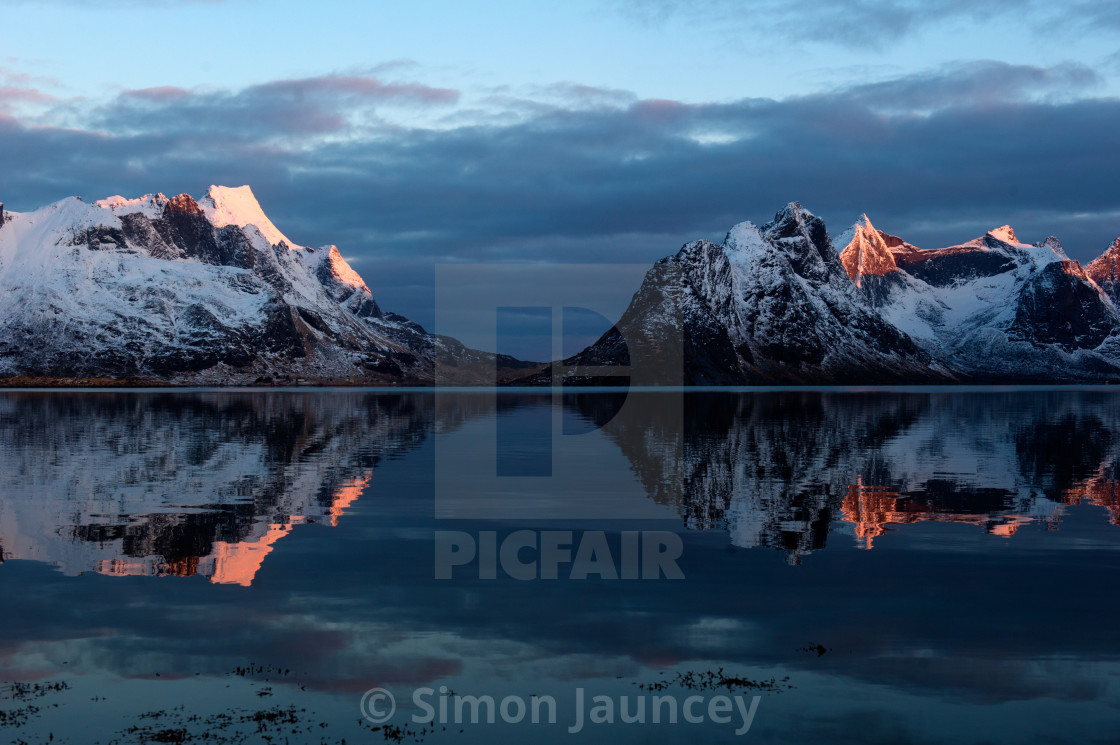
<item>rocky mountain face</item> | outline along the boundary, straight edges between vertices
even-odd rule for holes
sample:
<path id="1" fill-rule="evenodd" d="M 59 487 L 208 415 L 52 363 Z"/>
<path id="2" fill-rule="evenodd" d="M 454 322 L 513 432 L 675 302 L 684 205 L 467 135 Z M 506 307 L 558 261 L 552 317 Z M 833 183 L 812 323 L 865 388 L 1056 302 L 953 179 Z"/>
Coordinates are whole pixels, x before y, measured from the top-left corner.
<path id="1" fill-rule="evenodd" d="M 1093 261 L 1085 268 L 1088 275 L 1109 297 L 1115 304 L 1120 298 L 1120 237 L 1099 257 Z"/>
<path id="2" fill-rule="evenodd" d="M 214 187 L 199 201 L 185 194 L 170 198 L 160 194 L 134 199 L 114 197 L 88 204 L 74 197 L 29 213 L 7 213 L 0 229 L 0 376 L 8 378 L 57 379 L 107 378 L 192 384 L 286 382 L 432 383 L 436 359 L 443 361 L 444 376 L 460 372 L 461 383 L 492 381 L 495 357 L 432 334 L 403 317 L 381 310 L 361 277 L 350 267 L 336 246 L 304 247 L 291 242 L 267 219 L 249 188 Z M 500 359 L 498 367 L 517 361 Z"/>
<path id="3" fill-rule="evenodd" d="M 791 203 L 761 229 L 748 222 L 734 226 L 721 245 L 697 240 L 654 266 L 618 324 L 591 347 L 563 362 L 567 382 L 587 381 L 580 369 L 629 364 L 629 353 L 649 345 L 650 329 L 673 328 L 683 340 L 682 369 L 685 384 L 875 384 L 965 382 L 1101 382 L 1120 379 L 1120 316 L 1115 299 L 1120 286 L 1120 240 L 1086 269 L 1067 257 L 1056 237 L 1034 245 L 1022 244 L 1008 225 L 962 245 L 926 250 L 876 229 L 865 214 L 833 243 L 822 221 L 799 204 Z M 671 371 L 665 369 L 660 382 L 671 382 Z"/>
<path id="4" fill-rule="evenodd" d="M 648 347 L 648 329 L 674 324 L 683 343 L 683 381 L 687 384 L 759 384 L 896 383 L 952 380 L 951 372 L 877 312 L 850 279 L 821 219 L 793 202 L 761 228 L 747 221 L 732 227 L 721 245 L 702 240 L 687 244 L 674 256 L 661 260 L 651 271 L 616 327 L 591 347 L 564 364 L 587 366 L 614 364 L 623 357 L 622 347 Z M 663 378 L 669 380 L 673 372 L 666 367 Z"/>

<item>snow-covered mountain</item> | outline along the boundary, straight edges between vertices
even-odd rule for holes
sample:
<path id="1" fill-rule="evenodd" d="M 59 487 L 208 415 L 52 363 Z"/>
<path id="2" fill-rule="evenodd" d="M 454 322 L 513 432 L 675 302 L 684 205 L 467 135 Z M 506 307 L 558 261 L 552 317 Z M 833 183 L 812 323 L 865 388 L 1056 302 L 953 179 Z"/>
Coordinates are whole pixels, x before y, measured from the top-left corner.
<path id="1" fill-rule="evenodd" d="M 687 384 L 1019 382 L 1099 382 L 1120 379 L 1120 314 L 1115 299 L 1120 286 L 1120 240 L 1086 270 L 1066 256 L 1056 237 L 1034 245 L 1022 244 L 1007 225 L 965 244 L 925 250 L 876 229 L 865 215 L 833 242 L 821 221 L 798 203 L 790 203 L 761 229 L 748 222 L 734 226 L 721 245 L 696 240 L 653 267 L 617 326 L 581 353 L 562 362 L 570 383 L 593 380 L 585 371 L 598 366 L 634 365 L 631 354 L 675 333 L 684 345 L 676 373 Z M 672 370 L 664 369 L 656 382 L 673 383 Z"/>
<path id="2" fill-rule="evenodd" d="M 1080 381 L 1109 380 L 1120 376 L 1120 314 L 1113 300 L 1080 264 L 1067 258 L 1057 237 L 1032 245 L 1019 242 L 1011 226 L 1002 226 L 964 244 L 938 249 L 920 249 L 897 237 L 875 229 L 865 214 L 837 242 L 846 271 L 868 302 L 892 324 L 965 381 Z M 1099 278 L 1104 279 L 1106 254 L 1096 264 Z"/>
<path id="3" fill-rule="evenodd" d="M 685 384 L 890 383 L 951 380 L 951 374 L 915 342 L 884 319 L 850 281 L 822 221 L 797 203 L 791 203 L 760 229 L 748 221 L 732 227 L 721 246 L 705 240 L 691 242 L 653 267 L 617 326 L 595 344 L 564 364 L 583 366 L 629 364 L 629 348 L 650 346 L 660 336 L 677 333 L 682 339 Z M 666 383 L 673 371 L 665 369 Z"/>
<path id="4" fill-rule="evenodd" d="M 318 248 L 299 246 L 282 234 L 263 212 L 249 187 L 212 187 L 201 201 L 185 194 L 170 198 L 158 193 L 131 200 L 116 196 L 90 203 L 72 197 L 29 213 L 4 213 L 0 223 L 0 376 L 39 378 L 121 378 L 207 384 L 295 381 L 386 383 L 433 381 L 435 359 L 447 362 L 441 375 L 459 369 L 463 383 L 486 379 L 485 368 L 494 369 L 494 357 L 431 334 L 404 317 L 381 310 L 362 279 L 332 244 Z"/>

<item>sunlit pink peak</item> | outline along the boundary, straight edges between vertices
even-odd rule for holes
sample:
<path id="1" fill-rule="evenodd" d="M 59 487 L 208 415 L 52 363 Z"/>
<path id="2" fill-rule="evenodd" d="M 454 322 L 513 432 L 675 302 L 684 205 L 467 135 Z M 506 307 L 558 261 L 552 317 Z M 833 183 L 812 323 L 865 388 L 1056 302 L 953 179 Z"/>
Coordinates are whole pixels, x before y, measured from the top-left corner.
<path id="1" fill-rule="evenodd" d="M 997 239 L 1006 243 L 1019 243 L 1013 229 L 1010 225 L 1004 225 L 1000 227 L 989 231 L 989 235 Z"/>
<path id="2" fill-rule="evenodd" d="M 1120 283 L 1120 236 L 1104 251 L 1104 253 L 1092 261 L 1086 266 L 1087 273 L 1099 284 L 1106 282 L 1113 283 Z"/>
<path id="3" fill-rule="evenodd" d="M 855 223 L 834 242 L 834 247 L 839 251 L 842 265 L 853 282 L 859 287 L 863 287 L 863 278 L 870 275 L 881 276 L 889 274 L 897 270 L 898 266 L 885 235 L 879 232 L 864 212 Z"/>
<path id="4" fill-rule="evenodd" d="M 325 260 L 329 263 L 331 273 L 335 278 L 348 286 L 369 291 L 367 286 L 359 274 L 352 268 L 339 251 L 336 245 L 330 244 L 319 249 L 326 252 Z"/>
<path id="5" fill-rule="evenodd" d="M 859 237 L 877 244 L 882 240 L 867 214 L 863 213 L 852 225 L 834 240 L 834 248 L 841 253 Z"/>
<path id="6" fill-rule="evenodd" d="M 852 235 L 861 234 L 870 238 L 878 238 L 878 232 L 866 213 L 862 213 L 849 230 Z M 846 244 L 836 246 L 838 250 L 842 250 Z"/>
<path id="7" fill-rule="evenodd" d="M 270 244 L 276 245 L 283 241 L 290 247 L 296 245 L 283 234 L 274 225 L 265 214 L 249 186 L 231 187 L 212 185 L 203 199 L 198 202 L 210 222 L 217 227 L 232 225 L 240 227 L 255 226 Z"/>
<path id="8" fill-rule="evenodd" d="M 1117 237 L 1115 241 L 1105 250 L 1105 254 L 1108 255 L 1120 256 L 1120 237 Z"/>

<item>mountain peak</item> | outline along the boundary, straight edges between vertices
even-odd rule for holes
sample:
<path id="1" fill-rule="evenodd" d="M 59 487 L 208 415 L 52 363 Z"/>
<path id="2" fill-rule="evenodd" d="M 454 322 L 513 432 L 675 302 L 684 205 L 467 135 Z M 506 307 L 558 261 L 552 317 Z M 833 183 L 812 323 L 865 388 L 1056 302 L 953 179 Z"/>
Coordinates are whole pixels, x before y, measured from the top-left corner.
<path id="1" fill-rule="evenodd" d="M 206 216 L 215 227 L 234 225 L 243 228 L 253 224 L 270 244 L 275 245 L 283 242 L 290 246 L 296 245 L 276 228 L 264 212 L 252 191 L 251 186 L 230 187 L 211 185 L 206 196 L 201 200 L 200 205 Z"/>
<path id="2" fill-rule="evenodd" d="M 1048 236 L 1045 240 L 1035 244 L 1036 247 L 1049 249 L 1055 254 L 1061 258 L 1064 259 L 1068 258 L 1060 241 L 1056 236 Z"/>
<path id="3" fill-rule="evenodd" d="M 862 287 L 865 276 L 882 276 L 897 270 L 897 263 L 882 233 L 875 228 L 865 212 L 856 221 L 853 225 L 838 238 L 836 248 L 840 253 L 841 262 L 847 274 L 857 287 Z"/>
<path id="4" fill-rule="evenodd" d="M 791 201 L 783 208 L 777 212 L 774 219 L 774 223 L 779 223 L 785 220 L 790 219 L 802 224 L 808 221 L 813 220 L 816 216 L 807 209 L 799 202 L 795 201 Z"/>
<path id="5" fill-rule="evenodd" d="M 1086 270 L 1087 274 L 1115 300 L 1120 298 L 1120 251 L 1120 237 L 1118 237 L 1102 254 L 1087 265 Z"/>
<path id="6" fill-rule="evenodd" d="M 191 195 L 185 193 L 176 196 L 170 199 L 167 204 L 167 208 L 173 212 L 187 214 L 202 214 L 202 210 L 200 206 Z"/>
<path id="7" fill-rule="evenodd" d="M 791 202 L 776 214 L 774 220 L 760 228 L 764 238 L 787 255 L 795 272 L 805 278 L 824 279 L 834 272 L 843 273 L 843 268 L 829 237 L 823 221 L 797 202 Z"/>
<path id="8" fill-rule="evenodd" d="M 368 288 L 361 276 L 354 270 L 341 254 L 336 245 L 331 244 L 322 248 L 326 250 L 325 262 L 329 267 L 330 271 L 336 280 L 352 288 L 359 288 L 369 293 Z"/>
<path id="9" fill-rule="evenodd" d="M 1018 240 L 1013 229 L 1010 225 L 1004 225 L 987 232 L 989 235 L 1005 243 L 1018 243 Z"/>
<path id="10" fill-rule="evenodd" d="M 799 236 L 807 237 L 809 226 L 815 221 L 820 221 L 815 216 L 798 202 L 791 202 L 775 213 L 774 218 L 759 229 L 768 240 L 777 240 Z"/>
<path id="11" fill-rule="evenodd" d="M 724 244 L 729 250 L 747 254 L 765 250 L 765 246 L 759 229 L 752 221 L 744 221 L 733 226 L 727 233 Z"/>
<path id="12" fill-rule="evenodd" d="M 868 236 L 877 235 L 879 231 L 875 227 L 866 213 L 862 213 L 852 225 L 835 239 L 834 244 L 838 251 L 843 252 L 846 247 L 849 246 L 858 235 L 866 235 Z"/>

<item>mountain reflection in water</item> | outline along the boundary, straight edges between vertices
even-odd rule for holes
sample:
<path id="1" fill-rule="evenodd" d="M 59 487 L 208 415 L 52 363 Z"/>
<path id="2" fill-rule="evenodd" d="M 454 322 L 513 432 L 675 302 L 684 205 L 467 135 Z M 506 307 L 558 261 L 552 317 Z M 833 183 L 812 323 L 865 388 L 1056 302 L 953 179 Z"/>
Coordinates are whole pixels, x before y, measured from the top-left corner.
<path id="1" fill-rule="evenodd" d="M 672 509 L 687 530 L 726 529 L 734 547 L 773 547 L 788 552 L 791 564 L 826 546 L 833 532 L 852 534 L 864 549 L 893 527 L 925 521 L 965 523 L 1006 538 L 1033 521 L 1058 530 L 1067 506 L 1087 504 L 1106 508 L 1111 522 L 1120 526 L 1120 409 L 1109 391 L 1032 391 L 912 392 L 798 391 L 651 393 L 590 392 L 563 395 L 564 432 L 595 433 L 618 448 L 648 500 Z M 400 457 L 431 437 L 452 438 L 470 420 L 524 417 L 532 428 L 552 403 L 538 394 L 309 392 L 31 393 L 0 394 L 0 545 L 3 557 L 51 562 L 68 574 L 204 575 L 216 583 L 249 584 L 277 542 L 302 523 L 335 524 L 370 485 L 382 460 Z M 553 440 L 545 436 L 530 455 L 548 459 Z M 540 496 L 559 498 L 542 480 Z"/>

